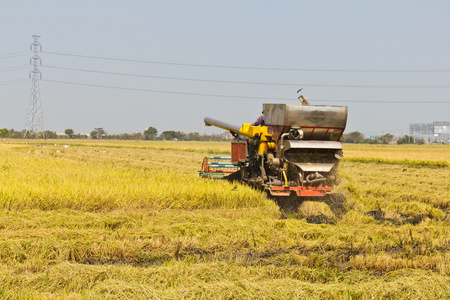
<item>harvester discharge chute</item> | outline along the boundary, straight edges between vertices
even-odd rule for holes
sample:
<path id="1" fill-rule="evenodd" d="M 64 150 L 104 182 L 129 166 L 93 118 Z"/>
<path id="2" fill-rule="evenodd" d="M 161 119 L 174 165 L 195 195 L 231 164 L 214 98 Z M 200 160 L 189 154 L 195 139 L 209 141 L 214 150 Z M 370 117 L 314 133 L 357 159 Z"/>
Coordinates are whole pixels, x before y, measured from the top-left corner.
<path id="1" fill-rule="evenodd" d="M 346 127 L 348 107 L 344 106 L 269 104 L 263 104 L 264 126 L 253 126 L 247 123 L 238 126 L 210 118 L 204 118 L 205 125 L 218 127 L 229 131 L 237 137 L 231 142 L 231 157 L 223 159 L 220 164 L 212 164 L 209 158 L 205 158 L 200 176 L 207 177 L 205 171 L 218 170 L 226 171 L 223 165 L 227 167 L 226 172 L 222 172 L 217 176 L 208 176 L 234 180 L 239 180 L 265 190 L 274 196 L 290 196 L 295 195 L 299 197 L 322 196 L 332 193 L 332 188 L 336 181 L 336 173 L 338 164 L 343 155 L 340 139 Z M 231 166 L 235 166 L 237 170 L 233 172 Z"/>

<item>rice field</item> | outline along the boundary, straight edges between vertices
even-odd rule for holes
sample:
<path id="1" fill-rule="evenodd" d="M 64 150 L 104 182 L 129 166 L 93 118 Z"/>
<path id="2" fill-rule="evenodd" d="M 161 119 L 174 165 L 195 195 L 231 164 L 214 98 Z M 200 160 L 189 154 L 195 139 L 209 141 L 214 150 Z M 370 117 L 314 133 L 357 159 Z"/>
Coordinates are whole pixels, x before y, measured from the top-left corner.
<path id="1" fill-rule="evenodd" d="M 42 141 L 5 140 L 0 145 L 0 299 L 194 299 L 203 298 L 226 299 L 276 299 L 280 298 L 305 299 L 374 299 L 387 298 L 444 299 L 450 297 L 450 147 L 429 145 L 412 146 L 396 145 L 344 145 L 345 158 L 340 167 L 341 182 L 337 189 L 346 196 L 345 214 L 336 215 L 327 203 L 304 200 L 295 212 L 282 212 L 274 201 L 244 185 L 200 179 L 197 172 L 204 156 L 214 153 L 229 154 L 229 143 L 211 142 L 182 142 L 58 140 L 58 144 Z"/>

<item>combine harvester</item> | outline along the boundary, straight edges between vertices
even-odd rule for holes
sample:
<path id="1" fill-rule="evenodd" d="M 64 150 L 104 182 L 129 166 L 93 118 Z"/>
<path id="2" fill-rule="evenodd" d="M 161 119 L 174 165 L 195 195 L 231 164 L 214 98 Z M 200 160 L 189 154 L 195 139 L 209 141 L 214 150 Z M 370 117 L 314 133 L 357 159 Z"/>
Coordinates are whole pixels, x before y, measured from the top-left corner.
<path id="1" fill-rule="evenodd" d="M 218 127 L 229 131 L 236 137 L 231 143 L 231 157 L 205 157 L 199 176 L 207 178 L 219 178 L 242 181 L 255 187 L 266 191 L 271 195 L 277 197 L 322 197 L 333 194 L 333 187 L 337 180 L 336 174 L 338 164 L 343 155 L 342 146 L 340 139 L 346 127 L 348 107 L 344 106 L 309 105 L 305 97 L 300 96 L 303 105 L 277 104 L 263 104 L 264 126 L 253 126 L 247 123 L 240 127 L 210 118 L 204 118 L 205 125 Z"/>

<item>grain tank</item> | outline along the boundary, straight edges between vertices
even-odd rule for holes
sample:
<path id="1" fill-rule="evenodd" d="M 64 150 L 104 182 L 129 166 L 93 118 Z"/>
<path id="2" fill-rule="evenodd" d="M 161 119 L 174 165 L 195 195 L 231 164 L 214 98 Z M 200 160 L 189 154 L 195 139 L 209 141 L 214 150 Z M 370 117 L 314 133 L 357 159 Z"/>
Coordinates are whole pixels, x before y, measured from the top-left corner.
<path id="1" fill-rule="evenodd" d="M 263 104 L 264 126 L 253 126 L 249 122 L 238 126 L 210 118 L 204 118 L 205 125 L 218 127 L 229 131 L 236 137 L 231 143 L 231 163 L 222 163 L 222 166 L 235 167 L 235 171 L 229 173 L 225 178 L 232 180 L 240 180 L 267 191 L 274 196 L 320 197 L 332 193 L 336 178 L 337 166 L 343 155 L 342 146 L 340 139 L 346 127 L 348 107 L 344 106 L 314 105 L 268 104 Z M 200 175 L 204 176 L 210 169 L 206 161 L 206 169 L 203 167 Z"/>

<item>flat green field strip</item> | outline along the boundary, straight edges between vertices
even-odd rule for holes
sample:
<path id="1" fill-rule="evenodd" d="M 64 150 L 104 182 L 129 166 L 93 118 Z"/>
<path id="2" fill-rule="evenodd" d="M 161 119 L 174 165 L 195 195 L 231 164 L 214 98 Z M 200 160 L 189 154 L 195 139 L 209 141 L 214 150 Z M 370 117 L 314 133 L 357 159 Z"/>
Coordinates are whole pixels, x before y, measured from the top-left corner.
<path id="1" fill-rule="evenodd" d="M 434 161 L 450 163 L 450 149 L 448 145 L 378 145 L 356 144 L 344 144 L 345 158 L 351 158 L 360 157 L 368 159 L 382 159 L 394 161 Z"/>
<path id="2" fill-rule="evenodd" d="M 450 167 L 450 163 L 446 161 L 428 160 L 421 160 L 399 159 L 391 159 L 372 157 L 352 157 L 343 159 L 346 161 L 365 163 L 387 164 L 392 165 L 404 165 L 410 167 L 415 167 L 413 166 L 419 167 L 442 168 L 446 168 Z"/>
<path id="3" fill-rule="evenodd" d="M 344 145 L 345 160 L 340 167 L 341 182 L 337 189 L 345 195 L 344 214 L 336 216 L 333 212 L 333 204 L 313 201 L 299 202 L 298 211 L 282 212 L 274 201 L 259 192 L 239 184 L 199 179 L 198 172 L 203 156 L 214 153 L 229 153 L 229 143 L 143 142 L 65 140 L 57 144 L 23 141 L 6 140 L 0 146 L 0 299 L 196 299 L 200 298 L 229 299 L 269 299 L 288 298 L 347 299 L 412 298 L 429 299 L 450 298 L 450 168 L 425 163 L 407 164 L 412 161 L 450 162 L 449 146 L 394 146 Z M 310 217 L 325 215 L 326 224 L 312 224 Z"/>

